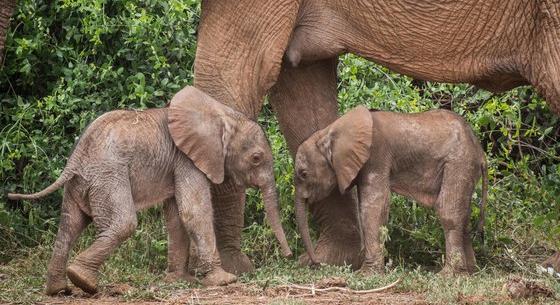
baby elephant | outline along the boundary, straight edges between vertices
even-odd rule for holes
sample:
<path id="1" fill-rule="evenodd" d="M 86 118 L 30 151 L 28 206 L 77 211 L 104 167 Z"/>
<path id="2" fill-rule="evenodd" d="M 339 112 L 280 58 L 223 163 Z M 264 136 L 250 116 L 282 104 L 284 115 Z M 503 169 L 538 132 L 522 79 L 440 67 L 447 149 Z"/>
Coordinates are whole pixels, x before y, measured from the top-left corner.
<path id="1" fill-rule="evenodd" d="M 483 175 L 483 190 L 479 228 L 482 229 L 483 211 L 487 195 L 487 173 L 485 157 L 480 145 L 468 124 L 459 116 L 447 110 L 435 110 L 413 114 L 394 113 L 381 111 L 373 112 L 360 105 L 344 115 L 330 125 L 314 134 L 299 147 L 296 157 L 296 218 L 310 261 L 317 263 L 310 238 L 305 209 L 306 203 L 311 204 L 320 200 L 332 192 L 337 185 L 340 192 L 344 192 L 353 184 L 358 185 L 359 213 L 362 230 L 362 238 L 365 257 L 360 271 L 366 274 L 384 271 L 383 245 L 380 240 L 380 228 L 387 222 L 391 192 L 398 193 L 435 209 L 444 228 L 446 245 L 446 259 L 442 274 L 473 272 L 476 264 L 468 229 L 471 197 L 478 179 Z"/>
<path id="2" fill-rule="evenodd" d="M 243 115 L 216 101 L 194 87 L 186 87 L 174 96 L 168 108 L 139 111 L 112 111 L 101 116 L 88 127 L 78 142 L 61 175 L 54 183 L 42 191 L 31 195 L 9 194 L 10 199 L 38 199 L 64 186 L 61 220 L 47 276 L 47 294 L 56 294 L 67 289 L 65 274 L 77 286 L 89 293 L 96 293 L 98 269 L 116 247 L 133 234 L 137 223 L 136 212 L 164 201 L 175 206 L 176 214 L 165 216 L 180 218 L 180 232 L 170 232 L 170 248 L 178 245 L 177 236 L 183 236 L 184 229 L 198 252 L 205 275 L 202 282 L 207 285 L 220 285 L 234 282 L 236 277 L 222 269 L 214 233 L 210 183 L 221 184 L 226 176 L 240 187 L 255 186 L 262 190 L 267 218 L 286 256 L 291 254 L 280 222 L 274 177 L 272 154 L 263 130 L 255 123 Z M 91 246 L 76 257 L 72 264 L 66 267 L 69 252 L 79 235 L 92 220 L 97 230 L 97 237 Z M 178 247 L 187 247 L 188 241 Z"/>

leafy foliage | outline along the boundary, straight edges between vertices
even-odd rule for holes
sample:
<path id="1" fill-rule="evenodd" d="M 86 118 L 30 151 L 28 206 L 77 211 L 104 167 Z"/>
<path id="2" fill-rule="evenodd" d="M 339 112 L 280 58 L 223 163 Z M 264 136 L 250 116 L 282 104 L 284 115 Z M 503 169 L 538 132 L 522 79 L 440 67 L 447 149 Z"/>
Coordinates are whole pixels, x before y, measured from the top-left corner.
<path id="1" fill-rule="evenodd" d="M 75 142 L 88 123 L 104 112 L 119 108 L 134 108 L 161 107 L 176 91 L 192 81 L 192 66 L 195 50 L 195 32 L 199 17 L 199 4 L 194 1 L 142 1 L 66 0 L 60 1 L 20 0 L 7 39 L 7 53 L 4 66 L 0 72 L 0 98 L 1 104 L 0 127 L 0 168 L 3 191 L 37 191 L 52 183 L 61 172 Z M 24 203 L 6 202 L 5 198 L 0 199 L 0 248 L 9 250 L 0 254 L 0 259 L 9 259 L 21 248 L 35 245 L 55 230 L 61 196 L 57 194 L 37 203 Z"/>
<path id="2" fill-rule="evenodd" d="M 54 1 L 20 0 L 8 35 L 6 60 L 0 71 L 0 167 L 1 191 L 37 191 L 52 183 L 60 174 L 78 136 L 93 119 L 103 112 L 119 108 L 162 107 L 178 89 L 192 82 L 192 66 L 196 45 L 195 33 L 199 17 L 200 4 L 192 0 L 147 1 L 65 0 Z M 465 117 L 481 140 L 488 156 L 491 182 L 486 231 L 486 245 L 476 244 L 479 260 L 506 269 L 516 268 L 540 260 L 559 246 L 560 226 L 560 168 L 558 158 L 560 130 L 557 119 L 531 88 L 524 87 L 497 95 L 465 85 L 453 85 L 422 82 L 398 75 L 384 68 L 352 55 L 343 55 L 339 65 L 339 102 L 341 114 L 360 103 L 378 109 L 405 112 L 414 112 L 437 108 L 451 109 Z M 443 233 L 434 212 L 402 197 L 394 196 L 391 209 L 387 245 L 389 258 L 400 264 L 427 265 L 440 262 L 443 254 Z M 57 193 L 39 202 L 11 202 L 0 194 L 0 261 L 9 261 L 28 253 L 30 248 L 49 250 L 56 232 L 61 194 Z M 142 212 L 138 231 L 111 259 L 110 265 L 133 260 L 135 269 L 145 267 L 162 272 L 165 267 L 166 236 L 159 208 Z M 292 247 L 298 254 L 302 252 L 293 218 L 293 162 L 272 111 L 267 104 L 258 120 L 267 132 L 275 157 L 275 168 L 284 224 Z M 257 191 L 248 191 L 243 248 L 259 265 L 279 260 L 279 252 L 271 231 L 263 222 L 264 208 Z M 93 232 L 90 228 L 77 247 L 82 249 L 91 241 Z M 473 222 L 477 220 L 478 211 L 473 199 Z M 475 201 L 481 198 L 479 189 Z"/>

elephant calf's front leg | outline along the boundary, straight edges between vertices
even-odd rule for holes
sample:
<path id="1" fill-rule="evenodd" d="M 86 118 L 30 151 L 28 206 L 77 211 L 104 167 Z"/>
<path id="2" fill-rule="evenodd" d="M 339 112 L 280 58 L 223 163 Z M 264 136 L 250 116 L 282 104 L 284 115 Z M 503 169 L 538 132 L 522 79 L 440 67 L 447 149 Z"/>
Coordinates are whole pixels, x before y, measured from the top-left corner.
<path id="1" fill-rule="evenodd" d="M 381 227 L 386 224 L 388 216 L 390 199 L 390 190 L 387 178 L 376 174 L 368 174 L 361 179 L 365 180 L 359 185 L 359 214 L 361 222 L 364 253 L 364 261 L 359 272 L 365 275 L 384 272 L 384 255 L 383 251 L 384 247 L 381 237 Z"/>
<path id="2" fill-rule="evenodd" d="M 271 89 L 270 102 L 277 115 L 282 133 L 285 135 L 288 146 L 293 158 L 301 143 L 315 132 L 327 126 L 337 119 L 337 87 L 336 78 L 337 57 L 328 59 L 294 68 L 284 63 L 276 85 Z M 322 263 L 337 265 L 351 264 L 355 269 L 361 265 L 362 257 L 359 250 L 360 240 L 356 210 L 356 202 L 349 193 L 342 195 L 337 191 L 333 191 L 328 197 L 310 207 L 312 215 L 318 226 L 319 232 L 315 252 L 318 261 Z M 300 259 L 303 264 L 310 264 L 309 259 L 305 253 Z"/>
<path id="3" fill-rule="evenodd" d="M 208 286 L 225 285 L 236 281 L 236 276 L 223 270 L 216 244 L 216 239 L 214 231 L 212 207 L 210 189 L 210 184 L 202 172 L 195 170 L 190 170 L 191 173 L 187 170 L 180 168 L 176 170 L 176 176 L 175 181 L 181 181 L 176 186 L 176 199 L 179 216 L 196 250 L 199 261 L 198 271 L 205 274 L 202 283 Z"/>
<path id="4" fill-rule="evenodd" d="M 196 278 L 189 274 L 187 268 L 187 264 L 189 260 L 189 250 L 190 240 L 184 225 L 179 216 L 179 212 L 174 198 L 165 201 L 164 206 L 164 210 L 167 232 L 168 230 L 168 265 L 167 274 L 165 278 L 166 282 L 171 282 L 179 280 L 183 280 L 187 282 L 196 282 Z"/>
<path id="5" fill-rule="evenodd" d="M 241 234 L 244 223 L 244 217 L 245 195 L 244 191 L 237 190 L 232 181 L 227 180 L 219 185 L 212 185 L 212 204 L 214 216 L 214 229 L 216 236 L 217 245 L 223 269 L 228 272 L 237 275 L 253 271 L 254 267 L 248 256 L 241 252 Z M 200 261 L 193 247 L 191 245 L 190 253 L 190 257 L 188 269 L 192 272 L 197 272 Z"/>

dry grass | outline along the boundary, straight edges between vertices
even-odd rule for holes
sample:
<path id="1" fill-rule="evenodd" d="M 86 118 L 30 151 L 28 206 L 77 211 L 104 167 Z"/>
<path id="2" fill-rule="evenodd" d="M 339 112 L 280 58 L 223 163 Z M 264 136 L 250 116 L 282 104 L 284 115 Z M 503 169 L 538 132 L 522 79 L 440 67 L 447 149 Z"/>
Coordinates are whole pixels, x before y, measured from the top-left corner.
<path id="1" fill-rule="evenodd" d="M 510 280 L 522 278 L 530 279 L 540 287 L 544 287 L 556 295 L 560 292 L 560 283 L 549 276 L 528 273 L 512 275 L 502 270 L 485 269 L 469 277 L 444 278 L 432 272 L 417 268 L 413 270 L 400 266 L 385 275 L 362 277 L 352 272 L 346 267 L 335 267 L 325 266 L 315 270 L 298 267 L 295 262 L 283 260 L 270 265 L 260 267 L 256 272 L 242 276 L 239 283 L 225 287 L 204 288 L 199 286 L 190 286 L 183 283 L 167 284 L 162 281 L 164 269 L 152 273 L 149 268 L 133 265 L 122 265 L 123 260 L 117 257 L 110 260 L 102 273 L 100 292 L 94 296 L 87 295 L 75 287 L 73 296 L 49 297 L 43 295 L 45 265 L 48 258 L 48 248 L 39 247 L 27 255 L 0 267 L 0 303 L 94 304 L 113 304 L 123 302 L 134 304 L 355 304 L 511 304 L 558 304 L 557 300 L 553 297 L 538 295 L 525 298 L 511 298 L 506 288 Z M 356 290 L 370 289 L 390 284 L 399 278 L 403 279 L 396 286 L 380 293 L 356 294 L 340 291 L 332 291 L 321 293 L 297 288 L 295 285 L 314 285 L 321 288 L 343 286 Z"/>

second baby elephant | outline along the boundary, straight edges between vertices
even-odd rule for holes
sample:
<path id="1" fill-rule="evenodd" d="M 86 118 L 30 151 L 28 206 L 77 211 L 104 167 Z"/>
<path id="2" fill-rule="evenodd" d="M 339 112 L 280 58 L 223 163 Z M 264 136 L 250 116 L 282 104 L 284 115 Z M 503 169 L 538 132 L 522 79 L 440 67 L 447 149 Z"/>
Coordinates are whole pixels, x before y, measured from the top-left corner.
<path id="1" fill-rule="evenodd" d="M 473 272 L 476 264 L 468 227 L 471 212 L 470 203 L 478 179 L 483 175 L 483 193 L 481 203 L 479 229 L 482 229 L 483 213 L 487 190 L 487 180 L 485 154 L 468 124 L 459 116 L 447 110 L 435 110 L 414 114 L 407 114 L 378 111 L 370 111 L 362 106 L 358 106 L 325 128 L 315 133 L 298 148 L 295 167 L 296 197 L 296 217 L 305 247 L 312 262 L 317 263 L 310 238 L 306 216 L 305 205 L 319 201 L 337 187 L 342 194 L 353 184 L 357 185 L 360 219 L 362 230 L 362 241 L 365 257 L 360 271 L 364 273 L 384 272 L 383 246 L 380 237 L 380 228 L 387 222 L 391 191 L 403 195 L 435 209 L 443 226 L 445 235 L 446 258 L 442 274 Z"/>
<path id="2" fill-rule="evenodd" d="M 268 220 L 286 256 L 291 255 L 280 221 L 273 170 L 272 154 L 263 130 L 256 123 L 193 87 L 185 87 L 173 97 L 168 108 L 139 111 L 118 110 L 106 113 L 94 121 L 82 135 L 60 177 L 43 191 L 31 195 L 9 194 L 10 199 L 38 199 L 64 186 L 61 219 L 52 257 L 48 267 L 46 292 L 51 295 L 67 290 L 66 275 L 77 286 L 87 292 L 94 293 L 97 289 L 98 269 L 116 247 L 134 233 L 137 223 L 136 212 L 164 201 L 176 211 L 175 215 L 166 211 L 167 223 L 181 223 L 182 226 L 169 227 L 170 247 L 188 248 L 188 241 L 182 242 L 176 238 L 187 234 L 198 253 L 204 275 L 203 284 L 218 285 L 234 282 L 236 277 L 222 269 L 215 238 L 211 197 L 211 183 L 220 184 L 227 176 L 241 188 L 250 186 L 259 187 L 262 191 Z M 84 251 L 66 268 L 68 256 L 76 239 L 92 220 L 97 230 L 97 236 L 92 245 Z M 182 274 L 185 270 L 168 270 Z M 168 258 L 176 261 L 188 258 Z M 176 253 L 189 253 L 180 249 Z"/>

